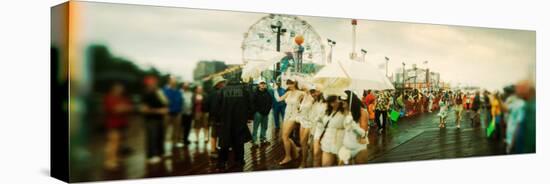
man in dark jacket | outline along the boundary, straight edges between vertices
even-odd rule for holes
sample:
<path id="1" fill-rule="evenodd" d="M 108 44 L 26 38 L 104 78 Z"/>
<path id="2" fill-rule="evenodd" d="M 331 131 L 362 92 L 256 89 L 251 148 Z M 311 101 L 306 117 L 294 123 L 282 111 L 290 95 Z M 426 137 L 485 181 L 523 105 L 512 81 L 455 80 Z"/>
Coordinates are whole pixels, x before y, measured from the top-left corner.
<path id="1" fill-rule="evenodd" d="M 266 143 L 266 136 L 268 117 L 270 111 L 272 106 L 272 96 L 268 93 L 266 83 L 265 81 L 260 81 L 257 89 L 254 94 L 252 98 L 252 102 L 254 114 L 254 122 L 253 127 L 252 140 L 254 144 L 258 141 L 257 133 L 260 126 L 260 136 L 259 138 L 260 144 Z"/>
<path id="2" fill-rule="evenodd" d="M 145 124 L 146 144 L 146 155 L 148 159 L 148 164 L 155 164 L 160 163 L 161 159 L 160 156 L 166 152 L 163 148 L 163 137 L 164 133 L 163 120 L 165 116 L 169 113 L 168 105 L 168 101 L 162 90 L 159 89 L 157 85 L 157 78 L 153 76 L 148 76 L 144 79 L 145 87 L 145 92 L 141 95 L 142 103 L 140 107 L 140 111 L 144 116 Z"/>
<path id="3" fill-rule="evenodd" d="M 221 96 L 220 92 L 225 86 L 226 80 L 221 76 L 216 76 L 213 80 L 214 89 L 209 93 L 203 106 L 203 111 L 208 113 L 209 122 L 209 126 L 211 131 L 210 140 L 211 152 L 210 156 L 214 158 L 218 157 L 217 153 L 218 149 L 217 145 L 218 137 L 218 132 L 221 127 L 221 121 L 220 96 Z"/>
<path id="4" fill-rule="evenodd" d="M 244 143 L 251 140 L 251 136 L 247 124 L 248 120 L 250 120 L 252 115 L 252 110 L 250 100 L 250 94 L 245 84 L 243 84 L 236 80 L 234 80 L 229 82 L 227 86 L 220 90 L 220 99 L 219 97 L 221 125 L 218 134 L 220 151 L 217 165 L 219 170 L 225 170 L 228 159 L 229 152 L 229 148 L 232 148 L 235 162 L 238 166 L 244 166 L 245 163 L 244 158 Z"/>

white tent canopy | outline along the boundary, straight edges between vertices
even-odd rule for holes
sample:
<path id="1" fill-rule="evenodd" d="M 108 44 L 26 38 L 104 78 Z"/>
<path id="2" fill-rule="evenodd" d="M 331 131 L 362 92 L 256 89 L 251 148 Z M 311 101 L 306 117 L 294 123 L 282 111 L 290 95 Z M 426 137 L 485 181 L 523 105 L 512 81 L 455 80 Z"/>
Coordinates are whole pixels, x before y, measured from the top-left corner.
<path id="1" fill-rule="evenodd" d="M 313 81 L 323 87 L 323 92 L 326 94 L 341 94 L 344 90 L 348 89 L 360 94 L 363 90 L 370 89 L 377 90 L 394 89 L 393 85 L 385 75 L 369 63 L 350 60 L 339 60 L 339 61 L 328 64 L 315 75 Z"/>

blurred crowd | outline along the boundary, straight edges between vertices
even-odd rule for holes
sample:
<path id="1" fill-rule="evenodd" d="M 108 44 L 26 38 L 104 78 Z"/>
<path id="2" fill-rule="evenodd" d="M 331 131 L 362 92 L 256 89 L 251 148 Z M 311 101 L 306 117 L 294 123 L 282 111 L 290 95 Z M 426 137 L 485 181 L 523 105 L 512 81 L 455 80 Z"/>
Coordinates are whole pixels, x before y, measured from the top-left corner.
<path id="1" fill-rule="evenodd" d="M 108 169 L 118 169 L 121 163 L 120 154 L 132 151 L 127 143 L 129 120 L 133 114 L 143 117 L 145 136 L 145 148 L 148 164 L 157 164 L 170 157 L 175 149 L 185 149 L 191 144 L 202 141 L 209 146 L 209 154 L 212 159 L 216 159 L 217 169 L 221 171 L 227 169 L 229 163 L 244 167 L 244 143 L 251 142 L 256 147 L 268 144 L 272 141 L 282 141 L 284 156 L 279 165 L 285 165 L 298 158 L 300 167 L 366 163 L 365 156 L 368 143 L 368 132 L 385 133 L 387 126 L 404 118 L 433 113 L 439 118 L 438 128 L 447 128 L 447 116 L 454 114 L 452 121 L 457 129 L 461 128 L 461 122 L 470 122 L 471 128 L 483 128 L 488 138 L 505 143 L 507 153 L 531 153 L 535 151 L 535 89 L 529 81 L 522 81 L 498 91 L 490 92 L 486 90 L 421 90 L 417 89 L 379 90 L 365 90 L 361 99 L 355 93 L 348 90 L 339 95 L 323 95 L 322 87 L 314 85 L 298 85 L 298 81 L 291 78 L 285 81 L 285 86 L 278 82 L 269 82 L 261 80 L 254 83 L 245 83 L 239 80 L 227 80 L 221 76 L 214 77 L 211 82 L 212 88 L 207 93 L 201 85 L 178 81 L 175 77 L 168 77 L 165 84 L 161 84 L 156 76 L 144 76 L 143 81 L 143 90 L 137 99 L 132 99 L 125 89 L 124 83 L 114 81 L 106 94 L 102 95 L 106 135 L 104 167 Z M 266 138 L 269 116 L 273 116 L 274 135 L 281 139 L 275 140 Z M 229 152 L 233 152 L 233 161 L 230 163 Z M 195 137 L 190 137 L 193 130 Z M 253 128 L 247 127 L 250 122 Z"/>
<path id="2" fill-rule="evenodd" d="M 383 132 L 386 122 L 396 121 L 397 118 L 387 118 L 393 114 L 396 117 L 408 117 L 431 112 L 438 111 L 437 115 L 440 119 L 438 128 L 446 128 L 447 117 L 453 112 L 455 119 L 451 120 L 455 123 L 456 128 L 461 128 L 461 123 L 464 117 L 469 122 L 471 127 L 482 127 L 486 129 L 487 138 L 488 137 L 498 141 L 503 141 L 507 146 L 507 153 L 533 153 L 535 150 L 535 141 L 536 133 L 535 129 L 536 107 L 536 99 L 535 88 L 530 81 L 521 81 L 516 84 L 504 87 L 502 90 L 491 92 L 487 90 L 437 90 L 439 91 L 428 90 L 408 89 L 399 91 L 393 90 L 374 91 L 368 90 L 363 93 L 363 103 L 368 107 L 370 118 L 376 120 L 373 122 L 382 122 L 377 124 L 379 132 Z M 380 107 L 380 103 L 384 104 L 389 103 L 389 105 Z"/>

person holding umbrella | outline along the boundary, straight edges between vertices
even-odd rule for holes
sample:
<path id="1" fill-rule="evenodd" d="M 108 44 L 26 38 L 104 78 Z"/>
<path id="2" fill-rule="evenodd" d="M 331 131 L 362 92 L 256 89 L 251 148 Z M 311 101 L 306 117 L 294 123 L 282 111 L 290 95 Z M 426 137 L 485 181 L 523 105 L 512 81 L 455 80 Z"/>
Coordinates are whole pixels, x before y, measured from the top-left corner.
<path id="1" fill-rule="evenodd" d="M 366 163 L 366 155 L 362 156 L 363 159 L 356 159 L 359 153 L 366 154 L 367 146 L 369 142 L 367 137 L 368 133 L 368 111 L 357 96 L 352 92 L 346 89 L 346 98 L 343 98 L 342 104 L 345 109 L 348 116 L 351 115 L 353 121 L 345 121 L 344 126 L 345 130 L 343 138 L 343 143 L 338 153 L 338 157 L 340 161 L 340 164 L 361 163 Z"/>

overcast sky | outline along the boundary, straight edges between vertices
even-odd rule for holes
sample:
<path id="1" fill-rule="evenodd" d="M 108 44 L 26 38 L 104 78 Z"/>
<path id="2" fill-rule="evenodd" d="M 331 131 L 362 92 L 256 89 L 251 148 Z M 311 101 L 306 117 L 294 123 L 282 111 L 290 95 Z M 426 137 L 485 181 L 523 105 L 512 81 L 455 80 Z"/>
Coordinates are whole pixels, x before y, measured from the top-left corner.
<path id="1" fill-rule="evenodd" d="M 79 45 L 83 48 L 93 43 L 105 44 L 114 55 L 129 59 L 144 68 L 154 66 L 162 71 L 171 73 L 182 77 L 186 80 L 192 80 L 192 72 L 198 60 L 220 60 L 233 64 L 242 63 L 240 46 L 243 39 L 243 35 L 251 25 L 268 14 L 202 10 L 179 8 L 95 3 L 83 2 L 81 10 L 81 28 L 79 34 Z M 423 68 L 427 66 L 433 71 L 440 72 L 442 80 L 458 83 L 476 85 L 486 88 L 495 89 L 522 79 L 534 74 L 535 60 L 535 31 L 527 31 L 451 26 L 378 21 L 358 20 L 357 33 L 357 47 L 368 50 L 366 60 L 377 66 L 383 63 L 385 55 L 390 58 L 389 70 L 391 74 L 400 68 L 403 61 L 409 67 L 413 64 Z M 329 37 L 337 42 L 334 52 L 334 60 L 348 58 L 351 51 L 351 30 L 350 19 L 343 19 L 299 16 L 310 24 L 320 35 L 324 44 Z M 425 66 L 422 61 L 429 61 Z"/>

